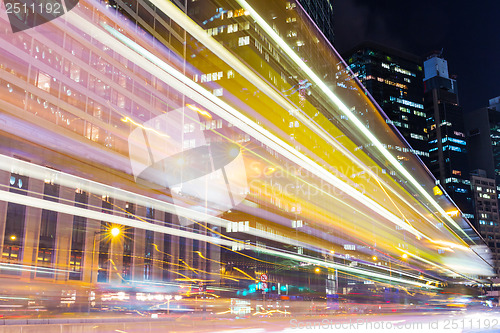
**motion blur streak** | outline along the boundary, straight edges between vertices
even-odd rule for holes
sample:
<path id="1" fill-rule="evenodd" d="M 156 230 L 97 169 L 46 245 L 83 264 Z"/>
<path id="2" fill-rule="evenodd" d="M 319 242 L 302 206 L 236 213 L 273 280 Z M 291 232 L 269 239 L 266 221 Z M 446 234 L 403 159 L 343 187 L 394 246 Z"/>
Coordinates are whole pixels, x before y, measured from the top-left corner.
<path id="1" fill-rule="evenodd" d="M 343 147 L 322 128 L 316 125 L 307 115 L 303 114 L 301 109 L 294 105 L 279 94 L 252 71 L 212 38 L 207 35 L 206 32 L 186 17 L 177 7 L 170 2 L 153 0 L 153 3 L 171 16 L 177 22 L 211 50 L 224 60 L 227 64 L 237 69 L 240 73 L 288 111 L 299 117 L 300 120 L 340 151 L 358 166 L 359 166 L 375 178 L 380 178 L 363 164 L 350 152 Z M 402 223 L 392 221 L 399 225 L 417 235 L 427 237 L 419 234 L 417 230 L 413 230 L 405 224 Z M 268 33 L 274 33 L 274 31 L 264 22 L 264 27 Z M 280 42 L 280 46 L 285 45 L 284 50 L 291 50 L 282 40 L 277 37 Z M 250 12 L 255 13 L 257 22 L 263 22 L 263 20 L 249 7 Z M 394 193 L 397 193 L 382 180 L 379 180 Z M 432 223 L 426 216 L 418 212 L 424 219 Z M 415 208 L 403 199 L 406 205 L 412 209 Z M 376 212 L 381 207 L 375 207 Z M 277 138 L 270 138 L 276 142 Z M 349 193 L 354 196 L 353 192 L 349 191 Z M 332 184 L 337 185 L 334 181 Z M 338 188 L 344 189 L 342 186 Z M 368 199 L 364 197 L 362 200 Z M 242 118 L 242 115 L 237 116 Z M 363 204 L 367 204 L 362 201 Z"/>
<path id="2" fill-rule="evenodd" d="M 469 239 L 470 238 L 446 213 L 442 208 L 422 187 L 410 174 L 394 157 L 394 156 L 385 149 L 381 143 L 370 131 L 364 130 L 366 128 L 353 113 L 346 106 L 324 83 L 303 61 L 276 33 L 257 13 L 245 0 L 235 0 L 243 6 L 242 7 L 251 12 L 252 16 L 259 24 L 285 51 L 301 68 L 313 80 L 344 114 L 348 116 L 360 130 L 377 148 L 391 163 L 395 167 L 414 185 L 425 198 L 431 202 L 434 207 L 438 210 L 445 219 L 459 230 Z"/>

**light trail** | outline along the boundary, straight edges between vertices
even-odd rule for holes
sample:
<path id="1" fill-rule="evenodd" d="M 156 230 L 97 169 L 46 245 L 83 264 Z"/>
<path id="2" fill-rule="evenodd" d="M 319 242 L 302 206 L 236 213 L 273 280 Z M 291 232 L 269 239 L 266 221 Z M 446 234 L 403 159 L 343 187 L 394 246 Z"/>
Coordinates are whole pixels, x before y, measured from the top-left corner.
<path id="1" fill-rule="evenodd" d="M 398 221 L 400 220 L 396 217 L 393 218 L 397 218 L 395 219 L 399 222 L 400 222 L 402 221 Z M 353 189 L 353 191 L 357 193 L 356 190 Z M 414 231 L 414 233 L 417 232 L 419 231 Z M 408 228 L 402 227 L 406 229 Z M 209 97 L 212 96 L 211 94 Z M 399 223 L 398 225 L 400 225 Z"/>
<path id="2" fill-rule="evenodd" d="M 323 92 L 354 124 L 374 145 L 409 182 L 430 202 L 447 221 L 460 231 L 473 243 L 475 243 L 468 235 L 444 210 L 420 184 L 394 157 L 382 144 L 363 124 L 356 116 L 328 87 L 304 62 L 288 45 L 245 0 L 236 0 L 244 9 L 249 11 L 252 17 L 271 38 L 275 42 L 282 48 L 285 52 L 310 78 Z"/>
<path id="3" fill-rule="evenodd" d="M 190 98 L 205 106 L 209 109 L 236 126 L 278 152 L 283 156 L 313 173 L 321 177 L 335 187 L 338 188 L 368 208 L 384 217 L 389 221 L 415 235 L 424 238 L 431 239 L 419 231 L 413 228 L 371 199 L 365 196 L 355 189 L 346 184 L 310 159 L 296 150 L 280 139 L 245 116 L 203 88 L 198 85 L 158 58 L 137 44 L 121 34 L 111 27 L 103 24 L 105 29 L 111 34 L 140 55 L 139 58 L 128 51 L 128 57 L 136 60 L 145 69 L 158 76 L 160 76 L 179 91 L 183 91 L 187 88 L 193 90 L 194 94 L 189 94 Z M 93 36 L 99 38 L 103 44 L 113 44 L 112 47 L 116 49 L 124 49 L 109 41 L 109 38 Z M 154 68 L 160 69 L 163 73 L 167 74 L 173 78 L 166 77 Z M 140 58 L 145 58 L 151 62 L 147 64 Z M 186 87 L 183 89 L 177 86 L 180 84 Z M 98 31 L 101 36 L 102 32 L 98 30 Z"/>
<path id="4" fill-rule="evenodd" d="M 374 178 L 379 178 L 379 181 L 398 197 L 399 196 L 395 190 L 381 179 L 375 173 L 344 147 L 334 138 L 306 114 L 302 113 L 300 109 L 291 102 L 278 93 L 275 89 L 271 87 L 225 48 L 205 31 L 169 1 L 152 0 L 156 7 L 168 15 L 173 19 L 194 37 L 205 45 L 210 50 L 224 61 L 230 66 L 237 69 L 239 73 L 277 103 L 290 112 L 291 112 L 316 133 L 342 153 L 358 166 L 367 172 Z M 413 210 L 437 229 L 436 224 L 431 221 L 423 213 L 419 211 L 405 199 L 400 197 L 399 199 L 403 201 L 408 207 Z M 366 130 L 363 126 L 362 132 Z M 268 28 L 273 32 L 272 28 Z"/>
<path id="5" fill-rule="evenodd" d="M 305 167 L 308 170 L 314 173 L 316 171 L 322 171 L 314 174 L 318 174 L 328 179 L 335 186 L 342 189 L 345 193 L 345 190 L 352 191 L 349 195 L 359 202 L 360 202 L 372 210 L 378 212 L 391 222 L 396 223 L 396 225 L 401 226 L 401 224 L 406 225 L 405 217 L 402 222 L 401 219 L 394 215 L 390 211 L 384 211 L 384 207 L 378 205 L 376 201 L 366 203 L 366 197 L 359 193 L 356 189 L 345 183 L 339 178 L 334 176 L 316 162 L 305 155 L 300 153 L 285 142 L 276 141 L 277 136 L 273 135 L 272 133 L 268 132 L 260 126 L 254 122 L 249 122 L 247 118 L 238 124 L 243 128 L 247 129 L 249 131 L 244 131 L 255 137 L 263 138 L 261 142 L 269 146 L 280 148 L 278 152 L 287 158 L 294 161 L 294 162 L 299 161 L 298 165 Z M 201 88 L 197 85 L 192 85 L 193 89 L 188 91 L 187 96 L 191 97 L 194 99 L 200 99 L 204 97 L 205 105 L 208 105 L 207 110 L 213 111 L 215 109 L 214 113 L 226 115 L 226 117 L 220 116 L 225 119 L 231 119 L 231 123 L 235 122 L 234 120 L 239 118 L 242 114 L 227 104 L 224 104 L 222 100 L 214 97 L 211 93 Z M 133 45 L 139 53 L 137 55 L 131 54 L 129 49 L 125 48 L 120 49 L 126 51 L 122 54 L 129 54 L 136 59 L 140 59 L 142 60 L 136 64 L 144 64 L 145 62 L 144 57 L 148 58 L 151 53 L 147 54 L 147 50 L 141 49 Z M 159 63 L 152 66 L 144 65 L 153 71 L 153 75 L 167 77 L 162 72 L 158 72 L 156 68 L 165 67 L 167 71 L 176 71 L 171 67 L 167 68 L 165 63 Z M 222 226 L 229 221 L 226 220 L 207 216 L 209 215 L 204 215 L 205 219 L 201 220 L 206 220 L 213 219 L 215 225 L 218 223 Z M 217 240 L 216 243 L 225 244 L 228 246 L 233 245 L 236 243 L 241 244 L 240 240 Z M 131 195 L 132 200 L 136 200 L 146 202 L 152 202 L 148 197 L 141 198 L 133 193 L 127 193 Z M 135 224 L 133 227 L 142 229 L 151 230 L 149 226 L 152 224 L 142 221 L 144 225 L 139 226 Z M 168 207 L 174 212 L 181 216 L 177 210 L 182 207 L 172 205 Z M 418 234 L 417 235 L 421 232 L 411 226 L 404 229 L 410 232 L 412 231 Z M 184 84 L 184 80 L 189 83 L 189 79 L 181 75 L 179 80 Z M 188 209 L 184 209 L 184 212 L 191 216 L 196 213 Z M 362 270 L 355 270 L 356 274 L 360 274 L 367 275 L 366 271 Z M 199 234 L 187 232 L 192 235 L 180 237 L 185 237 L 194 238 L 194 235 L 200 236 Z M 171 230 L 164 229 L 158 232 L 171 234 Z M 311 260 L 311 258 L 306 258 L 300 255 L 301 261 L 307 260 Z M 254 245 L 249 244 L 249 249 L 257 249 Z M 110 39 L 108 34 L 102 34 L 102 36 L 106 36 L 106 40 Z M 113 194 L 117 190 L 111 187 L 109 187 Z M 75 215 L 74 213 L 75 207 L 71 207 L 72 211 L 70 214 Z M 214 244 L 213 237 L 208 237 L 213 241 L 206 241 Z M 284 253 L 280 252 L 283 256 L 290 255 L 290 253 Z M 47 209 L 47 205 L 45 200 L 43 209 Z M 252 229 L 250 233 L 253 234 L 257 232 L 256 230 Z M 339 270 L 346 269 L 341 264 Z M 162 206 L 169 206 L 165 203 L 158 204 Z M 122 36 L 118 37 L 125 41 L 123 34 Z M 376 278 L 380 278 L 385 275 L 381 274 Z M 113 33 L 117 33 L 116 31 L 108 30 Z M 29 197 L 29 200 L 38 199 Z M 297 241 L 295 244 L 304 244 Z M 180 231 L 178 229 L 172 228 L 172 230 Z M 270 240 L 270 235 L 265 234 Z M 387 187 L 392 191 L 393 191 L 392 187 Z M 61 206 L 57 206 L 57 209 L 61 209 Z M 6 201 L 12 202 L 10 198 Z M 174 81 L 167 81 L 164 81 L 170 83 Z M 275 140 L 277 145 L 273 145 Z M 282 241 L 287 241 L 285 237 Z M 178 75 L 174 72 L 173 76 Z M 80 188 L 80 186 L 75 186 L 76 188 Z M 124 220 L 119 223 L 123 224 Z M 9 172 L 13 172 L 11 168 Z M 410 283 L 408 279 L 406 283 Z M 384 215 L 387 212 L 388 216 Z M 109 26 L 105 29 L 111 28 Z M 129 219 L 123 218 L 126 220 L 131 220 Z M 222 241 L 228 242 L 226 244 Z M 322 260 L 321 263 L 325 264 Z M 183 85 L 177 85 L 180 87 Z M 122 194 L 127 192 L 121 192 Z M 202 214 L 197 216 L 203 216 Z M 259 251 L 263 251 L 260 248 Z M 388 279 L 386 276 L 384 279 Z M 14 199 L 18 200 L 19 198 Z M 87 26 L 88 28 L 88 21 Z"/>
<path id="6" fill-rule="evenodd" d="M 124 225 L 130 227 L 170 234 L 172 235 L 194 239 L 219 245 L 224 245 L 232 247 L 236 243 L 191 232 L 139 221 L 119 216 L 93 211 L 83 208 L 76 207 L 32 197 L 27 197 L 24 195 L 0 190 L 0 201 L 11 202 L 31 207 L 55 211 L 61 213 L 88 218 L 100 221 Z M 309 262 L 316 265 L 327 267 L 362 275 L 418 286 L 423 286 L 422 283 L 368 271 L 338 264 L 319 260 L 289 253 L 279 251 L 267 248 L 259 248 L 257 245 L 247 244 L 250 249 L 270 254 L 278 257 L 282 257 L 304 262 Z"/>
<path id="7" fill-rule="evenodd" d="M 138 123 L 129 117 L 127 116 L 123 118 L 120 120 L 126 123 L 129 122 L 136 126 L 148 131 L 150 131 L 162 137 L 164 137 L 169 138 L 170 136 L 162 132 L 160 132 L 154 129 L 143 125 L 139 123 Z"/>

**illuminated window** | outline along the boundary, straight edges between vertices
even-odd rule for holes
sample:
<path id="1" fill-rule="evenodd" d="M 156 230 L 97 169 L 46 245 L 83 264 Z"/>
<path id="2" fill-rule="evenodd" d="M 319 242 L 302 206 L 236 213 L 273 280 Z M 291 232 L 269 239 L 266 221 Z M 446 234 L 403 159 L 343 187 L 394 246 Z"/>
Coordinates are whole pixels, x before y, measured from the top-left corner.
<path id="1" fill-rule="evenodd" d="M 223 88 L 217 88 L 219 89 L 214 89 L 213 91 L 213 95 L 216 96 L 222 96 L 223 94 Z"/>
<path id="2" fill-rule="evenodd" d="M 51 81 L 50 76 L 44 73 L 40 72 L 38 74 L 37 87 L 48 92 L 50 92 L 50 87 Z"/>
<path id="3" fill-rule="evenodd" d="M 238 30 L 238 24 L 231 24 L 227 26 L 227 33 L 231 33 L 239 31 Z"/>
<path id="4" fill-rule="evenodd" d="M 250 41 L 250 36 L 245 36 L 247 37 L 240 37 L 238 40 L 238 45 L 240 46 L 249 45 Z"/>
<path id="5" fill-rule="evenodd" d="M 248 232 L 249 230 L 249 221 L 241 221 L 239 222 L 228 222 L 226 229 L 226 230 L 228 233 L 233 232 Z"/>
<path id="6" fill-rule="evenodd" d="M 70 257 L 70 270 L 69 279 L 72 280 L 81 280 L 82 264 L 82 252 L 78 251 L 72 251 Z"/>

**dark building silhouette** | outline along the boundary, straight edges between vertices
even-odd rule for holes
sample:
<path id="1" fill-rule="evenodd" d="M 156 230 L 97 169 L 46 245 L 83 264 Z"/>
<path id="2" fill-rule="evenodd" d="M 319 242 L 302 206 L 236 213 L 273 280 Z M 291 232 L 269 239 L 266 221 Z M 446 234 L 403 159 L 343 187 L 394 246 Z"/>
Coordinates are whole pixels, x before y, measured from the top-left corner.
<path id="1" fill-rule="evenodd" d="M 498 206 L 497 190 L 495 184 L 495 179 L 487 177 L 486 171 L 481 169 L 476 169 L 471 172 L 471 186 L 474 210 L 477 222 L 477 228 L 481 235 L 487 242 L 493 256 L 496 274 L 498 275 L 500 271 L 500 256 L 497 254 L 500 249 L 500 243 L 495 242 L 500 238 Z"/>
<path id="2" fill-rule="evenodd" d="M 491 99 L 489 107 L 480 108 L 465 115 L 465 121 L 468 138 L 470 163 L 472 169 L 482 169 L 486 171 L 487 177 L 496 179 L 498 184 L 500 177 L 500 111 L 495 110 Z"/>
<path id="3" fill-rule="evenodd" d="M 470 169 L 474 170 L 471 174 L 471 186 L 473 194 L 473 202 L 478 230 L 487 242 L 494 256 L 496 273 L 498 274 L 500 270 L 500 256 L 496 254 L 500 248 L 500 244 L 495 241 L 500 239 L 500 231 L 499 227 L 500 221 L 498 211 L 498 186 L 500 178 L 500 110 L 498 106 L 499 97 L 490 99 L 488 107 L 484 107 L 465 114 L 465 122 L 466 132 L 468 140 Z"/>
<path id="4" fill-rule="evenodd" d="M 333 7 L 333 0 L 298 0 L 299 3 L 317 25 L 318 27 L 323 33 L 328 40 L 333 44 L 334 42 L 334 30 Z"/>
<path id="5" fill-rule="evenodd" d="M 425 76 L 424 81 L 424 98 L 425 112 L 428 116 L 427 122 L 429 157 L 429 169 L 439 181 L 467 218 L 472 219 L 472 200 L 470 190 L 469 170 L 467 151 L 467 144 L 465 134 L 463 109 L 459 105 L 456 79 L 449 76 L 447 62 L 440 54 L 432 54 L 424 63 Z"/>
<path id="6" fill-rule="evenodd" d="M 428 155 L 427 148 L 426 115 L 423 109 L 423 73 L 421 60 L 417 56 L 370 42 L 364 42 L 345 54 L 344 58 L 354 73 L 379 105 L 388 117 L 387 122 L 395 126 L 413 149 L 413 153 L 426 162 Z"/>

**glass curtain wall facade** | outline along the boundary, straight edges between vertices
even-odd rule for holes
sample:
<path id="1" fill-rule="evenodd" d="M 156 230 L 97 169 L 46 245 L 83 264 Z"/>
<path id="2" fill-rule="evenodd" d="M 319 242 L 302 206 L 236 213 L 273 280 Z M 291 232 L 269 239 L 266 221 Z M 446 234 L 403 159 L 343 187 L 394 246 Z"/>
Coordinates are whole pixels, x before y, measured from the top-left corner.
<path id="1" fill-rule="evenodd" d="M 466 217 L 474 221 L 470 184 L 468 150 L 465 132 L 464 110 L 459 106 L 457 81 L 449 76 L 447 62 L 439 55 L 431 55 L 424 63 L 425 76 L 424 80 L 425 102 L 425 111 L 428 116 L 427 120 L 429 158 L 429 169 L 444 187 L 452 199 L 462 211 Z"/>
<path id="2" fill-rule="evenodd" d="M 408 153 L 412 153 L 418 156 L 427 165 L 429 155 L 427 145 L 426 115 L 423 105 L 423 63 L 419 57 L 373 43 L 365 42 L 346 54 L 345 59 L 354 73 L 388 117 L 387 121 L 395 127 L 412 148 Z M 401 154 L 400 159 L 404 162 L 406 154 Z M 376 132 L 376 128 L 372 124 L 372 129 Z"/>

